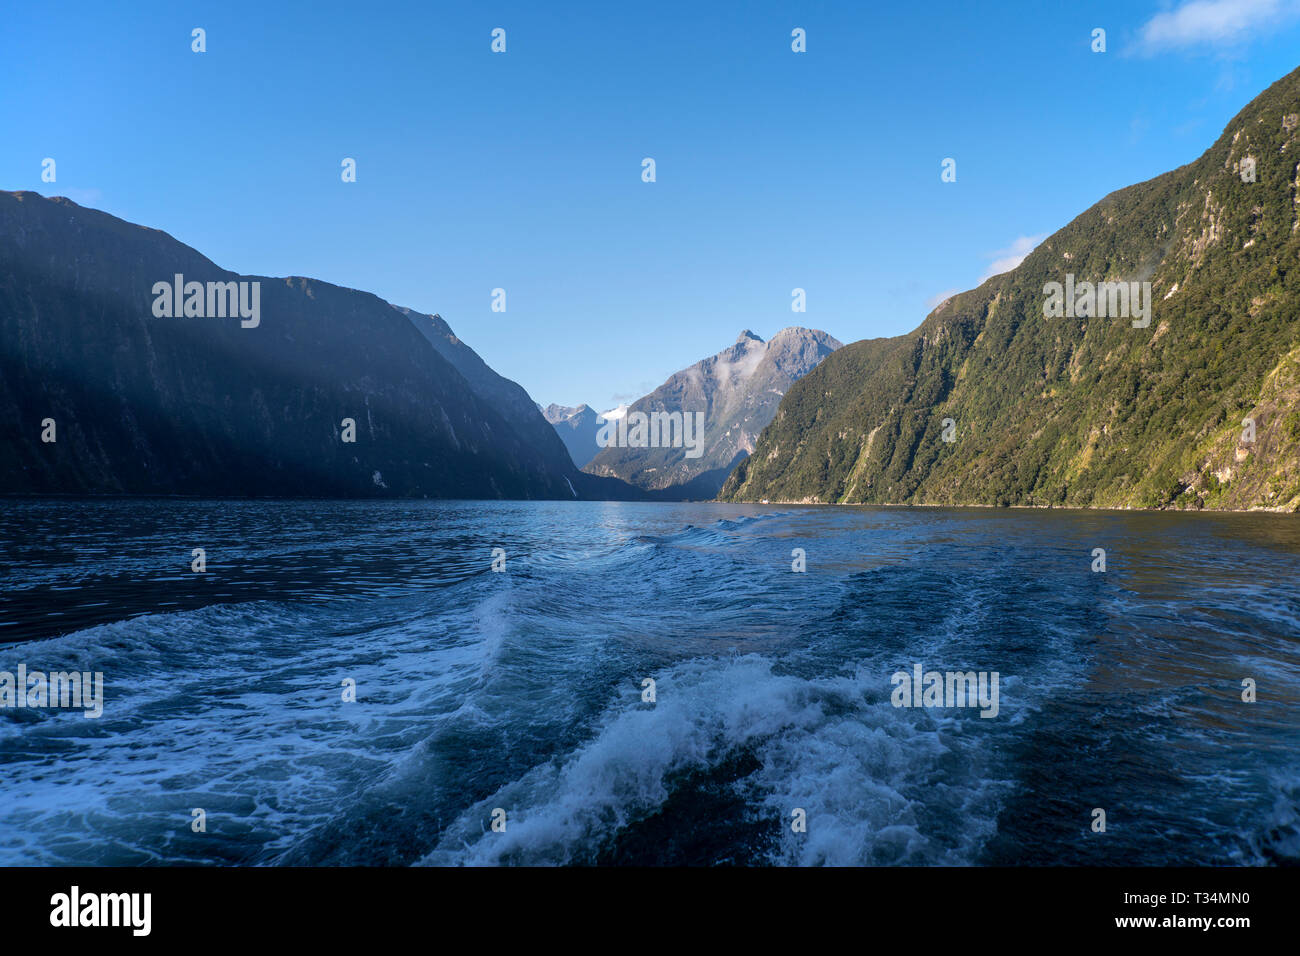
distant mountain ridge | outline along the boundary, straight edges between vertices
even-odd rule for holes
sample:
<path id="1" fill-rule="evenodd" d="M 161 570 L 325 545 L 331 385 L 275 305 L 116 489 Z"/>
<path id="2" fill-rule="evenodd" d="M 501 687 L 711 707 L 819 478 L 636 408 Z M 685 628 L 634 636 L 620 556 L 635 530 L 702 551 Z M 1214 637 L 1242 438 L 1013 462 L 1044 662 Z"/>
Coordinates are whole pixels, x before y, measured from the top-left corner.
<path id="1" fill-rule="evenodd" d="M 541 410 L 544 418 L 556 431 L 568 450 L 573 463 L 581 469 L 601 450 L 596 439 L 603 418 L 586 404 L 572 407 L 558 405 L 554 403 Z"/>
<path id="2" fill-rule="evenodd" d="M 911 334 L 854 343 L 840 350 L 791 388 L 751 456 L 738 466 L 719 495 L 723 500 L 926 504 L 1297 510 L 1300 506 L 1300 70 L 1295 70 L 1245 106 L 1201 158 L 1157 178 L 1111 193 L 1040 244 L 1017 268 L 943 302 Z M 1101 318 L 1099 283 L 1150 283 L 1149 313 Z M 1057 309 L 1061 287 L 1080 295 L 1073 309 Z"/>
<path id="3" fill-rule="evenodd" d="M 605 447 L 583 469 L 593 474 L 617 478 L 656 493 L 656 497 L 713 498 L 736 463 L 752 451 L 760 431 L 769 423 L 786 391 L 842 344 L 823 331 L 790 326 L 766 341 L 746 328 L 732 346 L 675 374 L 653 392 L 628 406 L 627 413 L 701 413 L 704 425 L 702 455 L 689 458 L 686 447 Z"/>

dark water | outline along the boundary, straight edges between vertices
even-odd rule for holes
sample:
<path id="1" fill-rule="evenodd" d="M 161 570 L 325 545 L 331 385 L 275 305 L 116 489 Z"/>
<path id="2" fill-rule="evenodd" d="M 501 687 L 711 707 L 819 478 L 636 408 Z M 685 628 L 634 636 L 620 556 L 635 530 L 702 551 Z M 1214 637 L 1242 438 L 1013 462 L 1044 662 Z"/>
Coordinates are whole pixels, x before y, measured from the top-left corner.
<path id="1" fill-rule="evenodd" d="M 0 669 L 103 671 L 106 703 L 98 720 L 70 710 L 0 710 L 0 864 L 318 863 L 951 864 L 1263 864 L 1300 862 L 1300 521 L 1296 517 L 561 503 L 147 502 L 10 502 L 0 505 Z M 894 708 L 890 675 L 923 669 L 1000 673 L 999 714 L 983 719 L 975 708 Z M 189 571 L 194 547 L 207 549 L 207 573 Z M 807 573 L 791 572 L 791 549 L 806 549 Z M 1243 678 L 1257 681 L 1258 703 L 1241 701 Z M 191 832 L 192 809 L 207 811 L 207 833 Z M 1107 810 L 1106 833 L 1091 832 L 1094 807 Z M 506 572 L 488 570 L 496 546 L 506 549 Z M 807 833 L 791 832 L 793 809 L 807 812 Z M 342 702 L 343 679 L 356 680 L 359 701 Z M 1090 570 L 1096 547 L 1107 549 L 1106 573 Z M 641 700 L 643 678 L 656 680 L 656 703 Z M 490 829 L 494 808 L 506 811 L 506 832 Z"/>

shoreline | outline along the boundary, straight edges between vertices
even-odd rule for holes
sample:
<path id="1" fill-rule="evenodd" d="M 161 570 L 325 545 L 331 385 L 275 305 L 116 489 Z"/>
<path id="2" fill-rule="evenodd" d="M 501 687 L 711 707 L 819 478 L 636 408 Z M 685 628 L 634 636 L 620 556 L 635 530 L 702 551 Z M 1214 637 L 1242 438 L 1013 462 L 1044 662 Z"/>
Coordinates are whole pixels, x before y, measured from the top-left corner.
<path id="1" fill-rule="evenodd" d="M 1023 510 L 1042 511 L 1166 514 L 1255 514 L 1300 515 L 1300 507 L 1293 508 L 1260 506 L 1251 508 L 1154 508 L 1035 504 L 996 505 L 973 503 L 948 504 L 881 502 L 822 502 L 803 500 L 724 501 L 715 499 L 696 499 L 522 498 L 401 497 L 280 496 L 131 494 L 94 494 L 88 493 L 42 494 L 0 493 L 0 506 L 8 502 L 98 502 L 111 501 L 282 502 L 394 503 L 435 502 L 468 504 L 517 503 L 680 505 L 722 505 L 774 507 L 871 508 L 937 510 L 977 509 L 999 511 Z"/>

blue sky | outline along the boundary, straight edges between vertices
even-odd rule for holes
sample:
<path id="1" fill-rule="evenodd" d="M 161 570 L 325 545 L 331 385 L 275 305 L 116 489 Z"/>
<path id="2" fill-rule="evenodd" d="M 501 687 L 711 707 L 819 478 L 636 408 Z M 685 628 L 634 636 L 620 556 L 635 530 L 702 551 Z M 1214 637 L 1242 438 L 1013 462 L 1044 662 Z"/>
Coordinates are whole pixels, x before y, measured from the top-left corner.
<path id="1" fill-rule="evenodd" d="M 974 286 L 1109 192 L 1195 159 L 1248 100 L 1300 64 L 1300 2 L 1285 0 L 961 3 L 564 3 L 12 3 L 0 39 L 0 188 L 59 195 L 168 232 L 230 270 L 267 275 L 305 275 L 373 292 L 393 303 L 439 314 L 496 369 L 524 385 L 537 401 L 609 407 L 648 392 L 670 374 L 730 344 L 744 327 L 767 337 L 789 324 L 822 328 L 845 342 L 911 330 L 944 294 Z M 806 289 L 807 313 L 791 313 L 792 288 Z M 357 160 L 357 182 L 341 182 L 342 158 Z M 192 28 L 206 29 L 207 52 L 191 52 Z M 57 182 L 40 181 L 43 158 L 56 159 Z M 793 28 L 806 30 L 807 53 L 791 52 Z M 941 161 L 956 159 L 957 182 L 941 182 Z M 506 29 L 506 53 L 491 52 L 491 31 Z M 1106 53 L 1091 51 L 1093 28 L 1106 29 Z M 655 158 L 657 182 L 642 182 L 643 157 Z M 491 311 L 492 289 L 506 289 L 506 312 Z"/>

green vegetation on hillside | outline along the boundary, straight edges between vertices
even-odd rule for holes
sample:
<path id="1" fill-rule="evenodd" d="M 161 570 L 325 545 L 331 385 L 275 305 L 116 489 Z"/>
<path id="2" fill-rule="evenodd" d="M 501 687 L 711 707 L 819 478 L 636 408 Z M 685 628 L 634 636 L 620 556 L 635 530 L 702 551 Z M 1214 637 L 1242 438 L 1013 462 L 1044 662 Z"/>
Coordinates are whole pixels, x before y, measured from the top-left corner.
<path id="1" fill-rule="evenodd" d="M 844 346 L 791 388 L 751 456 L 735 469 L 720 494 L 720 499 L 831 502 L 1297 510 L 1300 505 L 1300 140 L 1300 75 L 1298 69 L 1271 87 L 1237 115 L 1216 143 L 1194 163 L 1109 195 L 1042 243 L 1018 268 L 944 302 L 911 334 Z M 1150 327 L 1135 329 L 1129 318 L 1045 318 L 1045 284 L 1065 281 L 1068 272 L 1079 282 L 1151 282 Z M 1242 161 L 1254 158 L 1255 182 L 1243 180 Z M 955 441 L 943 441 L 944 419 L 955 422 Z M 1254 441 L 1243 440 L 1245 418 L 1255 421 Z"/>

